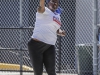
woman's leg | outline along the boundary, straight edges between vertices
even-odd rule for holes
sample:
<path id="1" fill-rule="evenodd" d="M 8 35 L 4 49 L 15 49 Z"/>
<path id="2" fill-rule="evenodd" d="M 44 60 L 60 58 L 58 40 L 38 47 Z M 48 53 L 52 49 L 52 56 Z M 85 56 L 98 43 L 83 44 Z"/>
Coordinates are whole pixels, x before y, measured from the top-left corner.
<path id="1" fill-rule="evenodd" d="M 39 47 L 41 43 L 39 44 L 36 40 L 35 42 L 32 38 L 28 43 L 28 48 L 31 61 L 33 67 L 34 75 L 42 75 L 43 69 L 43 55 L 40 50 L 41 50 L 41 47 Z"/>
<path id="2" fill-rule="evenodd" d="M 43 54 L 43 61 L 46 68 L 46 70 L 48 74 L 49 75 L 56 75 L 55 68 L 55 48 L 52 44 Z"/>

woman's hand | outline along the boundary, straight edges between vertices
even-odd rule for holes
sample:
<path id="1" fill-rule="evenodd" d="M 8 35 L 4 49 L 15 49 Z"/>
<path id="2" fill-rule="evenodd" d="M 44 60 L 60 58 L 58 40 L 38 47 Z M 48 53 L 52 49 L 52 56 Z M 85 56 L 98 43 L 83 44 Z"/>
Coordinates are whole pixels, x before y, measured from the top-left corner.
<path id="1" fill-rule="evenodd" d="M 65 36 L 66 34 L 66 32 L 60 29 L 57 30 L 57 35 L 61 36 Z"/>

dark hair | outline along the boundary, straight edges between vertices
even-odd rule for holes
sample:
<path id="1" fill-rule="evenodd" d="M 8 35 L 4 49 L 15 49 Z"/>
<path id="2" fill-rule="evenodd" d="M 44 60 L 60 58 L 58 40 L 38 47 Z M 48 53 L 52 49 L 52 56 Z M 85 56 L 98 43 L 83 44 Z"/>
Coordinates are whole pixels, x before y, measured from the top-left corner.
<path id="1" fill-rule="evenodd" d="M 49 1 L 51 0 L 46 0 L 47 3 L 51 2 Z M 59 1 L 60 3 L 60 0 Z"/>
<path id="2" fill-rule="evenodd" d="M 50 0 L 46 0 L 47 3 L 51 1 Z"/>

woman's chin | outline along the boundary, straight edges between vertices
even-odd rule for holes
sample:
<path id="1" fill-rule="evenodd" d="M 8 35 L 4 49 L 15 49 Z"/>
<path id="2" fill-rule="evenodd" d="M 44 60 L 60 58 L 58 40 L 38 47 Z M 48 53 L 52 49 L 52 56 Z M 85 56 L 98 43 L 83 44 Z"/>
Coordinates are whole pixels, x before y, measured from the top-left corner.
<path id="1" fill-rule="evenodd" d="M 49 9 L 54 12 L 57 8 L 52 8 L 54 7 L 50 6 Z"/>

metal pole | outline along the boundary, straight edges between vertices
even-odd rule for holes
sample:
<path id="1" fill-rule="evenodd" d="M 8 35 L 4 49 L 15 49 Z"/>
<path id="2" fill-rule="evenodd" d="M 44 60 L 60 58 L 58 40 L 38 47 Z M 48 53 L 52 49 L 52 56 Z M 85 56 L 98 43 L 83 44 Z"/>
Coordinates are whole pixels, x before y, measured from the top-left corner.
<path id="1" fill-rule="evenodd" d="M 94 11 L 93 16 L 94 14 L 93 19 L 93 75 L 98 75 L 98 57 L 97 44 L 97 40 L 96 36 L 97 32 L 97 5 L 98 7 L 97 2 L 98 4 L 97 0 L 93 0 L 94 2 Z"/>
<path id="2" fill-rule="evenodd" d="M 22 26 L 22 0 L 20 0 L 20 26 Z"/>
<path id="3" fill-rule="evenodd" d="M 22 70 L 23 60 L 22 47 L 22 29 L 20 29 L 20 57 L 19 55 L 20 59 L 20 75 L 23 75 Z M 24 27 L 22 25 L 22 0 L 20 0 L 20 28 Z"/>
<path id="4" fill-rule="evenodd" d="M 59 52 L 58 50 L 59 54 L 59 71 L 57 72 L 61 73 L 61 36 L 59 36 L 59 45 L 58 43 L 59 47 Z"/>

